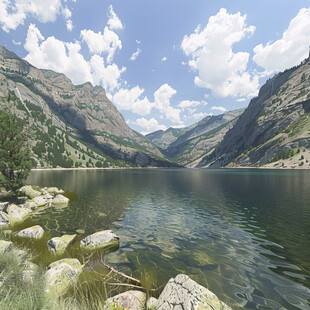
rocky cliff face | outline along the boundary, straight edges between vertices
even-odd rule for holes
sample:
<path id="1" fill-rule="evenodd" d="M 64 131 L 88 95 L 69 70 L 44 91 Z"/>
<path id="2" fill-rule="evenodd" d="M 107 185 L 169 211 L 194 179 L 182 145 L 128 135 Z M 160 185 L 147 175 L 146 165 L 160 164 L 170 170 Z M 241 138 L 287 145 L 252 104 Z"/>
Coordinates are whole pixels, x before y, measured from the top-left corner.
<path id="1" fill-rule="evenodd" d="M 310 144 L 310 61 L 308 57 L 300 66 L 292 68 L 281 73 L 268 80 L 260 90 L 258 97 L 252 99 L 248 107 L 238 120 L 234 126 L 228 131 L 220 145 L 210 154 L 202 159 L 198 165 L 200 167 L 219 167 L 258 166 L 267 166 L 296 167 L 309 166 L 308 161 Z M 303 152 L 302 156 L 298 153 Z"/>
<path id="2" fill-rule="evenodd" d="M 48 70 L 39 70 L 13 53 L 7 50 L 3 47 L 0 47 L 0 66 L 2 98 L 5 98 L 8 94 L 8 90 L 13 91 L 18 100 L 27 108 L 27 104 L 33 105 L 39 108 L 47 118 L 54 118 L 53 125 L 68 131 L 73 135 L 94 146 L 113 158 L 120 159 L 130 163 L 145 166 L 151 165 L 160 166 L 170 165 L 164 158 L 164 156 L 151 142 L 142 135 L 134 131 L 128 127 L 123 117 L 114 105 L 109 101 L 103 88 L 99 86 L 93 87 L 89 82 L 82 85 L 74 85 L 65 75 Z"/>

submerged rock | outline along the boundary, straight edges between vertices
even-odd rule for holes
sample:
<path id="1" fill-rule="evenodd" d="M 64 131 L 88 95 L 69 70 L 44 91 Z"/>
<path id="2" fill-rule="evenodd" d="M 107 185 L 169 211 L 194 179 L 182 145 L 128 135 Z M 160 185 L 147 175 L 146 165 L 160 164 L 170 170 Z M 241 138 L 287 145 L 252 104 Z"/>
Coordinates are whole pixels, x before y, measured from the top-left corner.
<path id="1" fill-rule="evenodd" d="M 143 310 L 145 309 L 146 299 L 146 294 L 140 291 L 135 291 L 131 290 L 120 294 L 106 300 L 104 307 L 105 310 L 114 309 L 118 309 L 118 307 L 113 307 L 114 304 L 119 306 L 123 309 L 138 310 Z"/>
<path id="2" fill-rule="evenodd" d="M 13 243 L 11 241 L 1 240 L 0 241 L 0 253 L 6 252 L 11 250 L 13 246 Z"/>
<path id="3" fill-rule="evenodd" d="M 15 233 L 13 234 L 15 235 L 22 238 L 26 238 L 39 239 L 42 237 L 43 237 L 44 231 L 42 227 L 38 225 L 36 225 L 22 230 Z"/>
<path id="4" fill-rule="evenodd" d="M 48 250 L 56 254 L 64 252 L 68 247 L 68 246 L 72 244 L 75 239 L 77 235 L 75 234 L 73 235 L 64 235 L 61 237 L 55 237 L 50 240 L 47 242 L 47 246 Z"/>
<path id="5" fill-rule="evenodd" d="M 48 269 L 45 275 L 46 281 L 46 292 L 47 292 L 53 295 L 60 296 L 64 294 L 70 286 L 70 285 L 75 283 L 77 280 L 79 275 L 82 271 L 82 266 L 77 259 L 64 258 L 58 261 L 54 262 L 48 266 Z"/>
<path id="6" fill-rule="evenodd" d="M 31 185 L 25 185 L 27 186 L 23 186 L 20 190 L 22 193 L 32 199 L 41 195 L 41 192 L 33 189 Z"/>
<path id="7" fill-rule="evenodd" d="M 206 288 L 198 284 L 194 281 L 190 279 L 187 275 L 180 274 L 175 278 L 170 279 L 160 296 L 158 300 L 157 310 L 168 310 L 177 309 L 192 310 L 190 309 L 199 310 L 205 309 L 220 310 L 232 310 L 231 308 L 217 298 L 217 296 Z"/>
<path id="8" fill-rule="evenodd" d="M 0 205 L 0 211 L 2 211 L 6 212 L 6 209 L 9 204 L 9 202 L 1 202 Z"/>
<path id="9" fill-rule="evenodd" d="M 10 204 L 7 208 L 7 213 L 11 223 L 16 223 L 21 222 L 29 215 L 30 211 L 30 210 L 25 209 L 18 206 L 14 204 Z"/>
<path id="10" fill-rule="evenodd" d="M 82 240 L 81 239 L 80 246 L 81 248 L 86 250 L 105 249 L 109 249 L 118 248 L 119 246 L 120 240 L 119 242 L 119 237 L 110 230 L 103 230 L 105 231 L 100 231 L 88 236 Z"/>
<path id="11" fill-rule="evenodd" d="M 67 204 L 69 203 L 69 199 L 66 197 L 60 194 L 58 194 L 52 201 L 53 204 Z"/>
<path id="12" fill-rule="evenodd" d="M 9 218 L 8 218 L 7 214 L 2 211 L 0 211 L 0 228 L 7 228 L 9 226 L 10 222 Z"/>

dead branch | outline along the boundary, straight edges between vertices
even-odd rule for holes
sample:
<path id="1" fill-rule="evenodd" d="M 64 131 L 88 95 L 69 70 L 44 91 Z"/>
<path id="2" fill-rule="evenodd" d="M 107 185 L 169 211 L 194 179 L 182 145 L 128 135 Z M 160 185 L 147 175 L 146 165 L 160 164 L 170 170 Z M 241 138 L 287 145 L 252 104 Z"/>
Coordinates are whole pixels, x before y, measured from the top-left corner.
<path id="1" fill-rule="evenodd" d="M 137 283 L 141 284 L 140 280 L 136 279 L 125 274 L 121 272 L 120 272 L 108 264 L 104 262 L 102 263 L 109 269 L 115 273 L 116 273 L 125 278 Z"/>
<path id="2" fill-rule="evenodd" d="M 139 286 L 125 283 L 107 283 L 108 285 L 117 286 L 122 286 L 134 288 L 138 289 L 147 290 L 143 287 Z M 152 289 L 149 291 L 156 291 L 156 289 Z"/>

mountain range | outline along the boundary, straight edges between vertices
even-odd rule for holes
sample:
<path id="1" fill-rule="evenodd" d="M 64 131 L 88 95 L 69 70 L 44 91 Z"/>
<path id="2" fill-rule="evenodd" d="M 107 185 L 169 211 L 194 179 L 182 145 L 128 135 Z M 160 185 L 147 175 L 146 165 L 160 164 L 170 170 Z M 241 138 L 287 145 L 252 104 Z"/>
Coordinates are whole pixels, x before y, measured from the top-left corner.
<path id="1" fill-rule="evenodd" d="M 63 74 L 47 70 L 38 69 L 5 48 L 0 46 L 0 108 L 9 107 L 27 128 L 31 147 L 33 152 L 34 165 L 48 167 L 99 167 L 118 166 L 196 167 L 200 168 L 237 167 L 275 167 L 308 168 L 310 159 L 310 58 L 306 59 L 299 65 L 276 75 L 262 86 L 257 97 L 252 99 L 247 108 L 230 111 L 215 116 L 209 115 L 191 126 L 182 128 L 170 128 L 165 131 L 160 130 L 144 136 L 131 129 L 126 123 L 122 115 L 107 97 L 104 89 L 100 86 L 93 86 L 89 83 L 75 85 Z"/>

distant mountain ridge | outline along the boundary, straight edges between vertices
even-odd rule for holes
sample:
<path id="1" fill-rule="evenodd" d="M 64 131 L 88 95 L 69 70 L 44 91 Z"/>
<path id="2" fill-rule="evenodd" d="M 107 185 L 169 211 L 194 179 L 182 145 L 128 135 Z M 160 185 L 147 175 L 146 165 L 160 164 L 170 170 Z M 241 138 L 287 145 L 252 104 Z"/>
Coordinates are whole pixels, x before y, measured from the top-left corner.
<path id="1" fill-rule="evenodd" d="M 121 160 L 130 164 L 145 166 L 176 166 L 166 160 L 164 155 L 147 139 L 142 135 L 129 128 L 120 112 L 108 99 L 104 89 L 100 86 L 93 87 L 89 82 L 81 85 L 75 85 L 63 74 L 47 70 L 38 69 L 0 45 L 0 70 L 1 80 L 0 97 L 6 98 L 10 90 L 15 94 L 17 101 L 28 102 L 23 106 L 32 105 L 42 110 L 47 118 L 51 117 L 53 125 L 57 127 L 61 126 L 64 131 L 68 130 L 72 136 L 78 138 L 99 149 L 105 154 L 116 160 Z M 25 119 L 27 115 L 18 112 L 19 116 Z"/>

